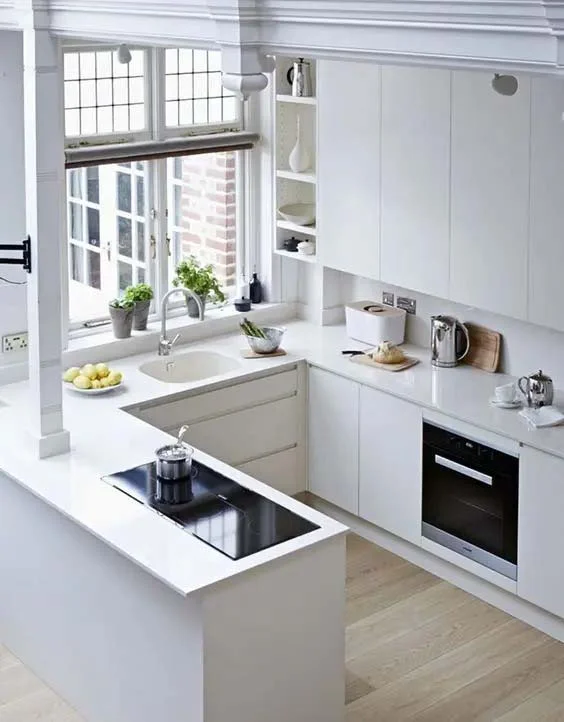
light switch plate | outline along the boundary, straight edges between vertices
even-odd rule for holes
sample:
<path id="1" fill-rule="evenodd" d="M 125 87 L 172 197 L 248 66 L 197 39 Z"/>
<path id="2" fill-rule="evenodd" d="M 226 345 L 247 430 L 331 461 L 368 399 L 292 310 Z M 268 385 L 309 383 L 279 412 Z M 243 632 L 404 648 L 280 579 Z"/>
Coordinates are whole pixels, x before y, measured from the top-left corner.
<path id="1" fill-rule="evenodd" d="M 383 291 L 382 296 L 382 304 L 394 307 L 394 300 L 395 298 L 394 293 Z"/>
<path id="2" fill-rule="evenodd" d="M 22 351 L 28 348 L 28 332 L 18 332 L 20 333 L 2 336 L 2 352 L 5 353 L 17 352 Z"/>
<path id="3" fill-rule="evenodd" d="M 416 303 L 415 299 L 410 299 L 412 298 L 397 296 L 397 307 L 403 309 L 409 314 L 416 315 Z"/>

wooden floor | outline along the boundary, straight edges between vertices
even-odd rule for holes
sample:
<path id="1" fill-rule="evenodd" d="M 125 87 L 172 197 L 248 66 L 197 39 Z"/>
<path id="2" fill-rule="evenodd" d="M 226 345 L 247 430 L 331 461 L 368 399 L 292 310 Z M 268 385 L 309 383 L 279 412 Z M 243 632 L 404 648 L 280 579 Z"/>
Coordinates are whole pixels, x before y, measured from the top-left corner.
<path id="1" fill-rule="evenodd" d="M 347 707 L 346 722 L 393 722 L 407 720 L 422 722 L 564 722 L 564 645 L 550 638 L 396 556 L 352 534 L 347 544 Z M 0 722 L 80 722 L 81 718 L 6 650 L 0 647 Z"/>

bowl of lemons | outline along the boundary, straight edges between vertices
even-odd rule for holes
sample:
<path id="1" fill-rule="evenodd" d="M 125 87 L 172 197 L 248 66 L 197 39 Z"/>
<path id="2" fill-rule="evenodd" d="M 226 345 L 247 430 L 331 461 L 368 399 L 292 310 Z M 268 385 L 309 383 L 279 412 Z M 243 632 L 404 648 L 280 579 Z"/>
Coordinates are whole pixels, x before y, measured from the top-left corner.
<path id="1" fill-rule="evenodd" d="M 63 381 L 73 390 L 80 393 L 91 395 L 103 394 L 122 386 L 123 376 L 121 372 L 111 369 L 104 363 L 93 364 L 89 363 L 80 368 L 78 367 L 72 367 L 66 370 L 63 375 Z"/>

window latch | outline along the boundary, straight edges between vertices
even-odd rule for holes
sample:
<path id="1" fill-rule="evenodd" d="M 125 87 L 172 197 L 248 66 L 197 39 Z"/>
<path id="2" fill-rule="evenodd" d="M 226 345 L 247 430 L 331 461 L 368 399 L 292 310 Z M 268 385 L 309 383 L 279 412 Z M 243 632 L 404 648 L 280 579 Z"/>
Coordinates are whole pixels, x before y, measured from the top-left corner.
<path id="1" fill-rule="evenodd" d="M 155 235 L 152 234 L 150 237 L 151 257 L 154 260 L 156 257 L 156 240 Z"/>
<path id="2" fill-rule="evenodd" d="M 157 218 L 158 214 L 157 210 L 154 208 L 153 207 L 150 211 L 150 217 L 153 221 L 154 220 Z"/>
<path id="3" fill-rule="evenodd" d="M 31 273 L 31 240 L 29 234 L 22 242 L 21 244 L 0 244 L 0 251 L 9 251 L 16 252 L 20 251 L 22 254 L 22 258 L 6 257 L 0 257 L 0 264 L 15 265 L 21 265 L 26 272 Z"/>

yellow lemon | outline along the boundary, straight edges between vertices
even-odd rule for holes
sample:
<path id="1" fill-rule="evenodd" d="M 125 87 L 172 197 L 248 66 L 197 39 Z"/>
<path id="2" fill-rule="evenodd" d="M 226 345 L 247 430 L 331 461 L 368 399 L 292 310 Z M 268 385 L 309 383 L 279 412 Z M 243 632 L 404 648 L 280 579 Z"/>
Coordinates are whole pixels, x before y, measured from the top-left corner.
<path id="1" fill-rule="evenodd" d="M 80 369 L 80 374 L 90 379 L 96 379 L 97 375 L 96 369 L 93 364 L 87 364 Z"/>
<path id="2" fill-rule="evenodd" d="M 72 383 L 77 376 L 80 375 L 80 369 L 77 367 L 71 367 L 64 372 L 63 376 L 63 380 L 68 383 Z"/>
<path id="3" fill-rule="evenodd" d="M 111 386 L 116 386 L 120 384 L 122 380 L 123 376 L 121 372 L 117 371 L 111 371 L 108 377 L 110 387 Z"/>
<path id="4" fill-rule="evenodd" d="M 92 382 L 90 378 L 82 374 L 80 374 L 73 380 L 73 384 L 80 389 L 88 389 L 92 388 Z"/>
<path id="5" fill-rule="evenodd" d="M 110 374 L 110 370 L 106 364 L 104 363 L 98 363 L 95 367 L 96 372 L 99 379 L 105 378 L 106 377 Z"/>

